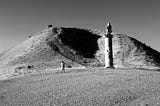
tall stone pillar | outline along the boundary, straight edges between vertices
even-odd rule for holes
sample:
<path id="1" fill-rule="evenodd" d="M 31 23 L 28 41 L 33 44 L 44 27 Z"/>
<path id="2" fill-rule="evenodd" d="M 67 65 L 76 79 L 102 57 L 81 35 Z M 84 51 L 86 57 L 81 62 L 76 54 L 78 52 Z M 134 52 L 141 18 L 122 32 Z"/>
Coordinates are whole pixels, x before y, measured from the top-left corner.
<path id="1" fill-rule="evenodd" d="M 112 27 L 110 23 L 108 23 L 106 28 L 105 39 L 105 68 L 114 68 L 113 63 L 113 56 L 112 43 L 112 37 L 113 39 L 112 31 Z"/>

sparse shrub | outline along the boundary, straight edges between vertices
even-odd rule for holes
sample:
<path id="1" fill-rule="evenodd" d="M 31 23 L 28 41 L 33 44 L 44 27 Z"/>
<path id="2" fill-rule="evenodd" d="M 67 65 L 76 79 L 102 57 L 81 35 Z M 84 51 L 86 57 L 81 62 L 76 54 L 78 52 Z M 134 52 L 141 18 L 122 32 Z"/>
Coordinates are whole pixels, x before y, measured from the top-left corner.
<path id="1" fill-rule="evenodd" d="M 53 27 L 53 25 L 49 24 L 48 27 L 49 28 Z"/>
<path id="2" fill-rule="evenodd" d="M 31 69 L 35 68 L 34 67 L 33 65 L 30 65 L 26 68 Z"/>
<path id="3" fill-rule="evenodd" d="M 66 67 L 71 68 L 73 67 L 69 65 Z"/>
<path id="4" fill-rule="evenodd" d="M 31 38 L 33 36 L 28 36 L 28 38 Z"/>

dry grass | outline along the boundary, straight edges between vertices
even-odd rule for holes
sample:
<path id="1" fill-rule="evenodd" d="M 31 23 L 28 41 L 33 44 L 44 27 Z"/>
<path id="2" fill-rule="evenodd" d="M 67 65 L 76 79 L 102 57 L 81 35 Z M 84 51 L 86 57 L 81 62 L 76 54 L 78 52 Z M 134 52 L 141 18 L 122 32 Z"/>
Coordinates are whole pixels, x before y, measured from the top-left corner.
<path id="1" fill-rule="evenodd" d="M 130 69 L 131 70 L 116 69 L 110 70 L 100 69 L 77 69 L 69 70 L 65 73 L 51 73 L 32 75 L 24 77 L 11 79 L 0 81 L 0 106 L 158 106 L 160 102 L 160 73 L 155 71 L 138 70 L 134 70 Z"/>

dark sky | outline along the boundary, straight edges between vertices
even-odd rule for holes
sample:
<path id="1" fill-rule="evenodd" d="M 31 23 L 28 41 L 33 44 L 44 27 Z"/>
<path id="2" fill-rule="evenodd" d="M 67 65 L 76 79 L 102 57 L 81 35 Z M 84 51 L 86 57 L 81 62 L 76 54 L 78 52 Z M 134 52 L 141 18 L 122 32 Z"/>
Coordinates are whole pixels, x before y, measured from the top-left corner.
<path id="1" fill-rule="evenodd" d="M 18 44 L 26 39 L 28 35 L 34 34 L 44 29 L 48 24 L 52 24 L 55 26 L 61 26 L 76 27 L 94 29 L 103 30 L 107 22 L 111 22 L 114 32 L 119 33 L 127 34 L 130 36 L 134 37 L 150 46 L 156 50 L 160 51 L 160 33 L 160 0 L 0 0 L 0 53 Z"/>

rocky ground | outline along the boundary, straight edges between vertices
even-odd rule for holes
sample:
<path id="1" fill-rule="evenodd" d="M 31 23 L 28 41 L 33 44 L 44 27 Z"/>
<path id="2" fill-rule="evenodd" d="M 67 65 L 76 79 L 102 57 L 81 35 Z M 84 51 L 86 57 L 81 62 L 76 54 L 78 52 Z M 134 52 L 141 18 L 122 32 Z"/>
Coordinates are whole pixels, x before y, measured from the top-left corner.
<path id="1" fill-rule="evenodd" d="M 33 74 L 17 78 L 14 78 L 0 81 L 0 106 L 160 106 L 160 73 L 156 71 L 149 70 L 129 69 L 108 69 L 108 70 L 101 68 L 93 68 L 91 69 L 69 69 L 64 73 L 52 73 L 52 72 L 40 74 Z"/>

